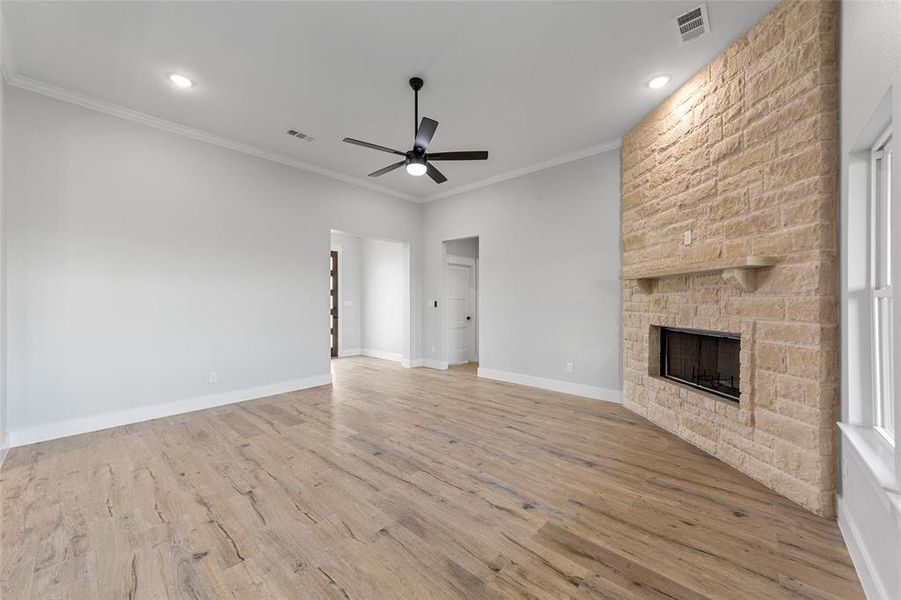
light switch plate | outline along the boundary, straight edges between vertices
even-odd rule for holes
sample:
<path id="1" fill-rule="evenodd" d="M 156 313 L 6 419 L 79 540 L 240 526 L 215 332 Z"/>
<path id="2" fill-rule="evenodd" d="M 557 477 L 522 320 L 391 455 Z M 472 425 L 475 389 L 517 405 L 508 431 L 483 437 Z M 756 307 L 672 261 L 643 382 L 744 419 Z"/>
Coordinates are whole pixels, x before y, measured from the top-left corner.
<path id="1" fill-rule="evenodd" d="M 683 242 L 685 246 L 691 245 L 692 241 L 692 230 L 688 230 L 683 233 Z"/>

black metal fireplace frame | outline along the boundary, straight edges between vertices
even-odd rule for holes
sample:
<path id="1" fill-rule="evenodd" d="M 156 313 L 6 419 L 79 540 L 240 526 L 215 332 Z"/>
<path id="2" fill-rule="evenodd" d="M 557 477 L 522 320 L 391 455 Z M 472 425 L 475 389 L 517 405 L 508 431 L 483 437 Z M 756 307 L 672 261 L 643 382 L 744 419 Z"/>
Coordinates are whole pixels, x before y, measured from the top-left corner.
<path id="1" fill-rule="evenodd" d="M 670 327 L 659 327 L 660 356 L 659 373 L 662 378 L 667 379 L 722 398 L 736 404 L 740 402 L 740 395 L 736 396 L 708 387 L 670 375 L 666 362 L 667 356 L 666 346 L 667 332 L 684 333 L 711 337 L 715 337 L 737 341 L 740 343 L 741 335 L 737 334 L 702 330 Z"/>

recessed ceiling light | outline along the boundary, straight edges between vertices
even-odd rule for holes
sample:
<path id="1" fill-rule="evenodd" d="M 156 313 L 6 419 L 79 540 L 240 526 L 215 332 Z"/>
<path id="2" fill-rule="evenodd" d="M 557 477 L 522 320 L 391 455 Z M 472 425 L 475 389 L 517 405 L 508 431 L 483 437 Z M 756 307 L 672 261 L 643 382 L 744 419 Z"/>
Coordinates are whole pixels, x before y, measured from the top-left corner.
<path id="1" fill-rule="evenodd" d="M 658 89 L 663 87 L 669 82 L 670 78 L 668 75 L 660 75 L 655 77 L 648 82 L 648 86 L 652 89 Z"/>
<path id="2" fill-rule="evenodd" d="M 194 82 L 190 79 L 182 74 L 174 73 L 170 73 L 167 77 L 172 84 L 177 87 L 182 88 L 188 88 L 194 86 Z"/>

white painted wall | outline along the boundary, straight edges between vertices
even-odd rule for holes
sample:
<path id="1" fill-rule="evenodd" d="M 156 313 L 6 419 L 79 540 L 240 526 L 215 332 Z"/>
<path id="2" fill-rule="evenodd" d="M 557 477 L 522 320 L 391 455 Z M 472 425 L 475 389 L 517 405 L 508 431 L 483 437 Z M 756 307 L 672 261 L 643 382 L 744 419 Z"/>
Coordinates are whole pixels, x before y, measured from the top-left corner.
<path id="1" fill-rule="evenodd" d="M 6 236 L 7 224 L 5 202 L 5 188 L 4 165 L 3 159 L 5 147 L 5 104 L 6 86 L 4 77 L 0 75 L 0 465 L 2 465 L 8 443 L 6 381 L 7 376 L 6 365 L 6 289 L 7 285 L 6 272 Z M 6 39 L 2 10 L 0 10 L 0 74 L 5 72 L 3 67 L 4 61 Z"/>
<path id="2" fill-rule="evenodd" d="M 842 397 L 841 493 L 838 506 L 839 522 L 860 577 L 869 598 L 901 599 L 901 444 L 896 444 L 894 452 L 870 430 L 871 417 L 861 407 L 869 396 L 869 299 L 866 293 L 866 193 L 867 163 L 859 151 L 866 149 L 887 120 L 892 119 L 896 141 L 901 131 L 901 2 L 843 2 L 841 10 L 841 200 L 842 248 L 841 252 L 842 288 Z M 893 193 L 896 209 L 901 198 L 901 161 L 895 160 L 893 176 Z M 901 344 L 901 301 L 895 297 L 895 344 Z M 901 352 L 895 352 L 896 394 L 901 394 Z M 901 234 L 901 211 L 893 210 L 893 231 Z M 901 265 L 901 244 L 895 244 L 893 262 Z"/>
<path id="3" fill-rule="evenodd" d="M 479 352 L 481 374 L 614 400 L 621 400 L 621 220 L 620 151 L 614 150 L 425 205 L 423 217 L 423 299 L 443 298 L 443 241 L 473 236 L 479 236 L 479 285 L 480 289 Z M 440 363 L 444 358 L 445 324 L 442 304 L 423 310 L 423 359 Z M 574 373 L 565 372 L 566 361 L 574 362 Z"/>
<path id="4" fill-rule="evenodd" d="M 415 204 L 13 88 L 8 88 L 4 137 L 9 152 L 5 156 L 8 230 L 9 426 L 15 444 L 265 393 L 329 380 L 326 307 L 330 228 L 412 243 L 408 269 L 416 280 L 421 208 Z M 406 325 L 418 349 L 416 313 Z M 218 384 L 209 384 L 209 372 L 218 372 Z"/>
<path id="5" fill-rule="evenodd" d="M 333 229 L 354 232 L 374 248 L 368 270 L 361 241 L 360 346 L 418 363 L 420 348 L 437 347 L 427 358 L 443 356 L 444 325 L 439 310 L 427 309 L 419 291 L 427 284 L 429 298 L 443 295 L 443 240 L 479 235 L 483 289 L 479 338 L 482 365 L 489 376 L 514 375 L 522 381 L 615 400 L 620 389 L 619 152 L 607 153 L 422 206 L 11 87 L 6 92 L 3 139 L 8 151 L 4 163 L 8 242 L 8 423 L 13 443 L 20 444 L 298 388 L 329 380 L 328 325 L 325 317 L 326 257 Z M 422 236 L 428 236 L 428 278 L 422 278 Z M 366 298 L 379 319 L 369 319 L 376 329 L 364 332 Z M 428 344 L 420 334 L 423 315 L 429 326 Z M 575 362 L 575 373 L 564 373 L 566 360 Z M 379 274 L 364 280 L 366 270 Z"/>
<path id="6" fill-rule="evenodd" d="M 362 348 L 362 240 L 357 236 L 345 233 L 331 232 L 331 247 L 339 251 L 339 329 L 340 333 L 339 346 L 339 356 L 358 355 Z"/>
<path id="7" fill-rule="evenodd" d="M 405 308 L 404 297 L 406 284 L 404 262 L 405 252 L 402 244 L 384 240 L 363 239 L 361 249 L 362 265 L 362 346 L 364 354 L 394 360 L 402 360 L 404 353 L 404 331 L 403 324 Z"/>

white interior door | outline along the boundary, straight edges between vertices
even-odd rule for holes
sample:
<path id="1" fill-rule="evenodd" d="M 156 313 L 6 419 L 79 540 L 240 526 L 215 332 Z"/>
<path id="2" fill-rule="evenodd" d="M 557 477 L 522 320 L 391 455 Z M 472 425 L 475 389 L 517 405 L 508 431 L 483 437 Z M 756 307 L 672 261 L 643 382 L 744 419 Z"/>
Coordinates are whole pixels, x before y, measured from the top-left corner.
<path id="1" fill-rule="evenodd" d="M 460 264 L 449 259 L 446 269 L 448 364 L 455 364 L 471 361 L 475 353 L 475 273 L 474 264 Z M 465 259 L 461 259 L 460 263 L 464 263 Z"/>

